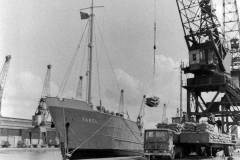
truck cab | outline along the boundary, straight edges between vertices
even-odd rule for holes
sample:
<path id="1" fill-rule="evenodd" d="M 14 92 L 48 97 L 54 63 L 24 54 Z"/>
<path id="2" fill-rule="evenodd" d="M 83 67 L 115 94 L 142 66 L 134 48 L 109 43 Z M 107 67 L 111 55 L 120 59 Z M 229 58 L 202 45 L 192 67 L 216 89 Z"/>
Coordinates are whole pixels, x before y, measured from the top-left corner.
<path id="1" fill-rule="evenodd" d="M 148 129 L 150 130 L 145 130 L 144 139 L 144 154 L 147 159 L 150 160 L 160 159 L 165 158 L 170 159 L 174 159 L 174 146 L 173 142 L 174 134 L 172 130 L 168 129 Z"/>

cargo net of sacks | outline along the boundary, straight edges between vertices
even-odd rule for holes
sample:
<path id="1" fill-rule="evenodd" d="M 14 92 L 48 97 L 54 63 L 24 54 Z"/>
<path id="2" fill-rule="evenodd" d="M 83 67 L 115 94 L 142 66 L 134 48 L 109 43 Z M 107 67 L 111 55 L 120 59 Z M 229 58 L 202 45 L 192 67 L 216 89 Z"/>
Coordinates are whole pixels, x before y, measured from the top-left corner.
<path id="1" fill-rule="evenodd" d="M 199 123 L 201 124 L 197 124 L 196 127 L 196 131 L 199 132 L 214 132 L 214 125 L 213 125 L 206 123 Z"/>
<path id="2" fill-rule="evenodd" d="M 224 144 L 228 143 L 231 143 L 231 139 L 230 135 L 224 134 L 220 134 L 215 132 L 211 132 L 213 133 L 210 133 L 209 138 L 211 142 L 218 143 L 226 143 Z"/>
<path id="3" fill-rule="evenodd" d="M 183 131 L 188 132 L 214 132 L 214 125 L 213 125 L 206 123 L 200 123 L 186 122 L 185 124 L 184 122 Z"/>
<path id="4" fill-rule="evenodd" d="M 158 106 L 160 102 L 160 101 L 159 97 L 153 96 L 154 97 L 150 97 L 146 98 L 145 104 L 150 107 L 158 107 Z"/>
<path id="5" fill-rule="evenodd" d="M 185 122 L 183 126 L 183 131 L 186 132 L 196 132 L 196 123 L 190 122 Z"/>
<path id="6" fill-rule="evenodd" d="M 183 125 L 181 124 L 176 123 L 172 124 L 169 124 L 159 123 L 155 126 L 159 129 L 161 128 L 168 129 L 175 131 L 176 133 L 180 133 L 182 131 L 183 127 Z"/>

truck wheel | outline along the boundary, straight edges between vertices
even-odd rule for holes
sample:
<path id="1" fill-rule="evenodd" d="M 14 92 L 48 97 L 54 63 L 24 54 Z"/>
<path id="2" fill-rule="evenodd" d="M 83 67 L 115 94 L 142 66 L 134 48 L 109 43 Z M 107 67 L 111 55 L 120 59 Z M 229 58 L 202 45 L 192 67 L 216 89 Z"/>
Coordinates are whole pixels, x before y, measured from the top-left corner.
<path id="1" fill-rule="evenodd" d="M 231 155 L 229 146 L 225 146 L 227 147 L 224 147 L 224 153 L 226 156 L 230 156 Z"/>

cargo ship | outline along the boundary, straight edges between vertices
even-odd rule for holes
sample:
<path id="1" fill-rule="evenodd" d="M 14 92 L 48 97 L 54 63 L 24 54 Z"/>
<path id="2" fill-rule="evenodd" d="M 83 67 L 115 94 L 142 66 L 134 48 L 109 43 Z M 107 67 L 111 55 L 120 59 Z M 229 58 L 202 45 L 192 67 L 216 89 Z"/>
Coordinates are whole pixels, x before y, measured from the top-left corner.
<path id="1" fill-rule="evenodd" d="M 143 146 L 143 141 L 141 131 L 138 126 L 137 122 L 129 120 L 119 115 L 114 115 L 95 110 L 88 103 L 84 101 L 69 99 L 59 99 L 55 97 L 46 97 L 46 103 L 49 109 L 52 118 L 56 128 L 59 133 L 61 142 L 65 142 L 65 146 L 71 155 L 72 159 L 79 158 L 90 158 L 103 157 L 126 156 L 134 156 L 142 154 Z"/>
<path id="2" fill-rule="evenodd" d="M 88 67 L 87 74 L 88 72 L 87 100 L 85 101 L 75 99 L 71 99 L 54 97 L 46 97 L 45 102 L 57 130 L 59 132 L 60 140 L 64 149 L 64 154 L 70 157 L 70 159 L 88 158 L 124 156 L 135 156 L 143 154 L 143 142 L 141 117 L 139 117 L 137 121 L 132 121 L 121 113 L 113 113 L 105 112 L 101 104 L 97 109 L 93 106 L 91 98 L 92 68 L 93 33 L 93 23 L 94 17 L 93 8 L 93 0 L 92 1 L 89 14 L 80 11 L 81 19 L 88 19 L 89 26 L 88 59 Z"/>

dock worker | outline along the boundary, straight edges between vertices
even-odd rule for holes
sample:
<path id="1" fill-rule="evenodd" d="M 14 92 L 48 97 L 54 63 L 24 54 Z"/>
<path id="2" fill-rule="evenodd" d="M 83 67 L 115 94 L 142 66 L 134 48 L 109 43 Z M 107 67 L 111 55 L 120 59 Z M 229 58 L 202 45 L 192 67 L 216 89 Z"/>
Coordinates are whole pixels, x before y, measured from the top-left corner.
<path id="1" fill-rule="evenodd" d="M 206 157 L 207 156 L 206 147 L 205 146 L 201 146 L 200 150 L 201 148 L 201 155 Z"/>
<path id="2" fill-rule="evenodd" d="M 217 119 L 216 123 L 218 129 L 218 132 L 221 132 L 222 126 L 222 122 L 218 117 L 218 121 Z"/>

